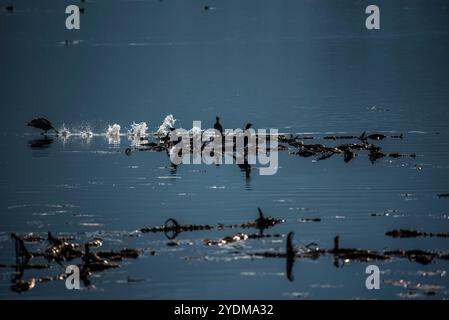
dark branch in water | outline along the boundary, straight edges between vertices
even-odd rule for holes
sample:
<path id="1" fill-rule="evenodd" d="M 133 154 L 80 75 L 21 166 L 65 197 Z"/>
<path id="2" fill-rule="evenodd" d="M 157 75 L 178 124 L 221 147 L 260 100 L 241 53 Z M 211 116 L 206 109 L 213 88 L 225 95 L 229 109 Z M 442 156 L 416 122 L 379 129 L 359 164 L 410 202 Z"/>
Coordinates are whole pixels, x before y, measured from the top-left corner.
<path id="1" fill-rule="evenodd" d="M 446 238 L 444 237 L 449 237 L 449 233 L 441 233 L 421 232 L 416 230 L 396 229 L 395 230 L 389 231 L 385 233 L 388 237 L 389 236 L 396 238 L 404 238 L 425 237 L 441 237 Z"/>
<path id="2" fill-rule="evenodd" d="M 319 218 L 302 218 L 298 221 L 303 222 L 321 222 L 321 219 Z"/>
<path id="3" fill-rule="evenodd" d="M 184 232 L 188 232 L 208 230 L 218 229 L 219 230 L 227 228 L 241 228 L 245 229 L 250 228 L 257 228 L 262 232 L 264 228 L 268 228 L 280 223 L 284 222 L 284 220 L 276 218 L 270 217 L 272 216 L 265 217 L 261 209 L 258 207 L 259 216 L 256 220 L 241 224 L 226 225 L 224 224 L 179 224 L 176 219 L 171 218 L 167 220 L 163 226 L 147 227 L 141 229 L 140 231 L 143 233 L 151 233 L 164 232 L 170 240 L 174 239 L 179 233 Z"/>
<path id="4" fill-rule="evenodd" d="M 334 249 L 321 249 L 314 243 L 306 246 L 298 250 L 294 249 L 292 242 L 293 233 L 291 231 L 287 238 L 287 247 L 286 252 L 273 252 L 275 251 L 258 252 L 253 255 L 268 258 L 287 258 L 287 260 L 302 259 L 317 259 L 322 256 L 331 255 L 334 257 L 334 265 L 339 268 L 341 260 L 345 263 L 352 261 L 361 262 L 368 262 L 376 260 L 388 260 L 394 258 L 406 258 L 410 260 L 424 265 L 432 262 L 436 259 L 449 260 L 449 253 L 445 252 L 438 252 L 419 250 L 393 250 L 381 252 L 364 249 L 350 248 L 341 248 L 340 246 L 339 235 L 334 238 Z"/>
<path id="5" fill-rule="evenodd" d="M 30 264 L 29 260 L 40 257 L 59 263 L 77 258 L 81 258 L 82 263 L 80 267 L 81 278 L 87 286 L 90 282 L 88 278 L 91 272 L 98 272 L 119 267 L 119 264 L 110 261 L 120 261 L 124 259 L 135 259 L 141 254 L 141 250 L 131 249 L 124 249 L 117 251 L 102 251 L 95 253 L 90 250 L 91 247 L 97 247 L 102 245 L 102 239 L 97 239 L 87 242 L 83 245 L 76 243 L 69 243 L 62 239 L 56 237 L 49 231 L 47 238 L 50 246 L 43 252 L 31 252 L 26 248 L 23 238 L 28 239 L 30 241 L 41 241 L 45 238 L 34 234 L 30 234 L 20 237 L 13 233 L 10 237 L 15 241 L 16 253 L 16 264 L 10 266 L 4 265 L 0 265 L 0 267 L 6 268 L 10 267 L 16 269 L 16 272 L 11 289 L 16 292 L 24 292 L 32 289 L 39 283 L 64 279 L 68 276 L 65 273 L 57 276 L 49 276 L 31 279 L 26 281 L 21 279 L 23 275 L 23 270 L 30 269 L 46 269 L 50 267 L 48 264 Z M 83 246 L 85 251 L 80 250 Z"/>

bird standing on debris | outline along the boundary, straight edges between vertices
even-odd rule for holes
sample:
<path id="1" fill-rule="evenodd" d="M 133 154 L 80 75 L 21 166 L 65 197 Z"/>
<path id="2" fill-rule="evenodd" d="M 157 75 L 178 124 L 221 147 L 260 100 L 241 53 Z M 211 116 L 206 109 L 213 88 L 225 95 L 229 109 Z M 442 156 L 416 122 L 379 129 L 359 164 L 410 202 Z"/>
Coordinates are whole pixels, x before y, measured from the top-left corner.
<path id="1" fill-rule="evenodd" d="M 216 120 L 216 121 L 214 125 L 214 129 L 220 132 L 220 133 L 223 137 L 223 128 L 221 124 L 220 123 L 220 119 L 217 115 Z"/>

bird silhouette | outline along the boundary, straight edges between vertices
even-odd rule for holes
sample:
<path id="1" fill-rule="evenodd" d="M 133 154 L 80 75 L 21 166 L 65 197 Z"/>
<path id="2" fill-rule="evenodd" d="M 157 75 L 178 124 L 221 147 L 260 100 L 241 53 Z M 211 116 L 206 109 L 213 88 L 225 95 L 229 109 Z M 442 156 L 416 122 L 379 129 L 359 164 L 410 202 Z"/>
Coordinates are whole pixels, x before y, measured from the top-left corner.
<path id="1" fill-rule="evenodd" d="M 50 121 L 44 118 L 37 118 L 35 119 L 34 119 L 27 124 L 27 126 L 33 127 L 39 129 L 44 130 L 44 133 L 47 133 L 47 131 L 52 130 L 54 130 L 58 135 L 59 133 L 53 126 Z"/>
<path id="2" fill-rule="evenodd" d="M 216 121 L 214 125 L 214 129 L 220 132 L 221 135 L 223 135 L 223 128 L 219 121 L 220 121 L 220 119 L 217 115 L 216 120 Z"/>

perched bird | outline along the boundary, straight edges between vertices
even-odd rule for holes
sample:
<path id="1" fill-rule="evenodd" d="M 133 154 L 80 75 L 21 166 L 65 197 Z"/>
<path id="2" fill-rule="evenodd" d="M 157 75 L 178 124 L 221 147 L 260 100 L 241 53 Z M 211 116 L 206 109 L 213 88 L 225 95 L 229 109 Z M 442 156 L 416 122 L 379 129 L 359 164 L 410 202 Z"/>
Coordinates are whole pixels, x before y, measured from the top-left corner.
<path id="1" fill-rule="evenodd" d="M 339 246 L 339 237 L 338 235 L 334 237 L 334 251 L 338 251 L 340 249 Z"/>
<path id="2" fill-rule="evenodd" d="M 53 126 L 50 121 L 44 118 L 36 118 L 38 119 L 34 119 L 26 125 L 28 126 L 44 130 L 44 133 L 47 133 L 47 131 L 52 130 L 54 130 L 58 135 L 59 133 Z"/>
<path id="3" fill-rule="evenodd" d="M 216 120 L 216 121 L 214 125 L 214 129 L 220 132 L 223 137 L 223 128 L 219 121 L 220 121 L 220 119 L 217 115 Z"/>
<path id="4" fill-rule="evenodd" d="M 247 155 L 247 150 L 248 152 L 247 148 L 248 144 L 249 141 L 247 136 L 244 136 L 244 142 L 245 154 L 245 158 Z M 245 132 L 251 128 L 252 126 L 252 124 L 251 123 L 247 123 L 245 126 L 244 131 Z"/>

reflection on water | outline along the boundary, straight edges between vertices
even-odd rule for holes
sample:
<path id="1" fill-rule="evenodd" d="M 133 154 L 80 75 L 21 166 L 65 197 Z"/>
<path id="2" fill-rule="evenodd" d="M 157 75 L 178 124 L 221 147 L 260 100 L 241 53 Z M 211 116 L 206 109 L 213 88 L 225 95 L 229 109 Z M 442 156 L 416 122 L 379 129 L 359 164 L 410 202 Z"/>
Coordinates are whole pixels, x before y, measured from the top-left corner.
<path id="1" fill-rule="evenodd" d="M 53 143 L 54 139 L 46 136 L 43 137 L 38 139 L 32 139 L 28 141 L 30 148 L 35 149 L 45 149 L 49 148 L 52 143 Z"/>
<path id="2" fill-rule="evenodd" d="M 287 149 L 279 152 L 281 170 L 273 177 L 252 176 L 250 165 L 236 175 L 235 165 L 173 165 L 165 152 L 133 152 L 130 158 L 124 152 L 130 142 L 110 145 L 103 135 L 94 134 L 88 145 L 80 135 L 64 136 L 8 137 L 20 162 L 1 166 L 10 186 L 1 186 L 3 194 L 8 194 L 2 221 L 2 233 L 15 232 L 21 236 L 31 233 L 44 240 L 25 242 L 25 249 L 7 237 L 1 238 L 0 264 L 11 265 L 13 269 L 2 267 L 0 271 L 22 286 L 34 285 L 26 294 L 31 297 L 57 294 L 64 296 L 63 266 L 59 271 L 36 266 L 46 264 L 45 260 L 11 261 L 14 256 L 24 258 L 24 250 L 42 252 L 46 250 L 46 231 L 50 230 L 77 243 L 102 239 L 104 248 L 91 250 L 94 254 L 131 248 L 141 250 L 137 259 L 120 263 L 121 267 L 93 273 L 94 277 L 85 278 L 92 289 L 79 293 L 84 297 L 96 297 L 100 289 L 110 297 L 122 296 L 120 288 L 128 277 L 144 280 L 132 283 L 136 297 L 167 297 L 202 296 L 197 284 L 220 274 L 214 287 L 239 297 L 237 283 L 244 283 L 256 297 L 299 297 L 319 298 L 332 297 L 373 297 L 364 287 L 364 267 L 373 263 L 386 270 L 384 290 L 375 296 L 380 298 L 443 297 L 447 295 L 446 272 L 440 277 L 423 277 L 423 272 L 430 274 L 447 269 L 447 262 L 430 252 L 448 252 L 446 241 L 437 237 L 400 239 L 386 237 L 385 233 L 391 229 L 412 228 L 434 233 L 447 232 L 448 226 L 446 198 L 436 196 L 445 193 L 444 184 L 449 168 L 443 165 L 449 158 L 446 139 L 448 132 L 437 135 L 426 133 L 406 133 L 402 139 L 388 138 L 376 142 L 383 150 L 416 153 L 416 157 L 385 157 L 371 164 L 369 154 L 361 152 L 350 162 L 344 162 L 344 155 L 317 162 L 315 158 L 299 157 Z M 266 209 L 259 214 L 260 222 L 270 215 L 286 221 L 265 232 L 266 224 L 256 224 L 258 232 L 253 234 L 241 226 L 254 218 L 254 207 L 260 205 Z M 142 232 L 143 228 L 162 225 L 168 243 L 157 233 Z M 2 281 L 0 285 L 1 296 L 12 297 L 11 282 Z M 423 249 L 422 256 L 396 253 L 395 249 L 408 250 Z M 20 144 L 28 144 L 40 157 L 29 157 L 29 151 L 21 149 Z M 323 133 L 315 133 L 316 142 L 331 143 Z M 393 284 L 402 279 L 408 279 L 410 286 L 399 287 Z M 419 290 L 417 285 L 437 284 L 438 288 Z M 333 243 L 335 235 L 342 235 L 345 246 Z M 274 289 L 267 291 L 256 283 L 260 280 Z M 170 289 L 174 284 L 182 290 L 173 296 Z M 288 234 L 293 229 L 297 235 L 294 245 Z M 71 199 L 71 202 L 55 203 L 54 199 Z M 191 223 L 190 227 L 181 227 L 177 221 Z M 414 170 L 417 163 L 425 165 L 423 170 Z M 207 245 L 204 239 L 220 239 Z M 57 283 L 55 287 L 47 285 L 48 280 Z M 216 291 L 215 298 L 224 296 Z M 384 251 L 389 259 L 383 260 Z M 73 260 L 79 265 L 83 260 Z"/>
<path id="3" fill-rule="evenodd" d="M 449 176 L 449 130 L 447 61 L 449 20 L 446 0 L 435 0 L 430 7 L 424 1 L 410 0 L 405 3 L 380 0 L 382 28 L 379 32 L 367 32 L 363 27 L 364 5 L 358 2 L 296 1 L 269 2 L 229 0 L 214 4 L 215 10 L 207 10 L 196 1 L 137 1 L 101 0 L 85 4 L 83 28 L 70 36 L 60 23 L 62 13 L 53 2 L 20 1 L 12 11 L 0 11 L 2 47 L 1 106 L 2 123 L 0 169 L 0 298 L 127 298 L 316 299 L 355 298 L 448 299 L 448 238 L 434 236 L 392 237 L 385 234 L 399 229 L 414 230 L 421 234 L 445 234 L 449 231 L 449 205 L 447 196 Z M 188 128 L 192 120 L 201 120 L 211 128 L 218 114 L 224 128 L 237 128 L 250 121 L 256 128 L 275 128 L 294 137 L 279 154 L 279 171 L 273 176 L 258 175 L 259 165 L 173 165 L 165 148 L 160 148 L 149 132 L 165 133 L 176 123 L 169 113 L 177 116 L 176 126 Z M 121 267 L 92 272 L 89 289 L 69 293 L 60 277 L 68 264 L 87 265 L 86 269 L 105 268 L 104 259 Z M 34 117 L 46 116 L 55 123 L 60 134 L 43 136 L 23 126 Z M 256 207 L 262 207 L 266 215 L 285 220 L 269 229 L 242 227 L 257 216 Z M 365 269 L 368 264 L 377 264 L 381 271 L 381 290 L 367 290 Z M 63 260 L 48 240 L 48 230 L 57 239 L 77 246 Z M 141 232 L 147 228 L 161 227 L 169 218 L 197 230 L 188 232 L 173 226 L 160 232 Z M 289 232 L 295 232 L 294 246 L 288 249 Z M 342 153 L 331 151 L 343 144 Z M 27 260 L 26 251 L 37 256 Z M 24 241 L 11 239 L 12 232 Z M 92 246 L 100 238 L 103 246 Z M 343 141 L 336 136 L 352 136 Z M 333 240 L 342 239 L 338 247 Z"/>

